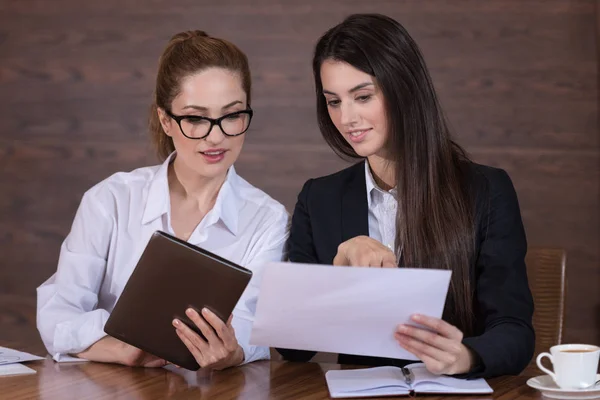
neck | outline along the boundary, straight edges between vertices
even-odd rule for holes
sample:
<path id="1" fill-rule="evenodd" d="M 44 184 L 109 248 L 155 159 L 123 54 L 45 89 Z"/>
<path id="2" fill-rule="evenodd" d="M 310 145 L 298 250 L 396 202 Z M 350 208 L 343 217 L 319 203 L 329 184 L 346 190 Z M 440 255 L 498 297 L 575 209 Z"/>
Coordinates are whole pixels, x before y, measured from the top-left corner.
<path id="1" fill-rule="evenodd" d="M 226 178 L 227 172 L 221 176 L 210 178 L 200 176 L 195 172 L 185 166 L 175 158 L 174 162 L 169 165 L 168 174 L 169 189 L 171 196 L 175 196 L 185 202 L 194 202 L 200 211 L 206 213 L 211 210 L 214 205 L 220 189 Z"/>
<path id="2" fill-rule="evenodd" d="M 395 166 L 393 161 L 387 158 L 382 157 L 378 155 L 372 155 L 367 158 L 371 172 L 375 181 L 380 188 L 387 191 L 390 190 L 396 186 Z"/>

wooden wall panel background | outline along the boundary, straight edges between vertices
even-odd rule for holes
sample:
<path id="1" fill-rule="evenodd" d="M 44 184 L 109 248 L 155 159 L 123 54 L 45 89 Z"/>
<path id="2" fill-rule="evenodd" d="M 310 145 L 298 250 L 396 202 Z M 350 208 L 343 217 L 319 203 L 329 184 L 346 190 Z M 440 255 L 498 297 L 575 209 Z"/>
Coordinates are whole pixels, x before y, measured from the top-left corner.
<path id="1" fill-rule="evenodd" d="M 293 209 L 296 195 L 306 179 L 335 171 L 345 165 L 325 146 L 316 126 L 310 63 L 312 48 L 320 34 L 352 12 L 380 12 L 400 19 L 421 46 L 457 138 L 478 161 L 507 169 L 517 188 L 530 245 L 564 247 L 568 252 L 568 282 L 567 341 L 600 343 L 599 164 L 597 13 L 595 0 L 497 0 L 493 1 L 305 0 L 301 2 L 278 0 L 170 0 L 80 2 L 73 0 L 0 0 L 0 335 L 10 335 L 9 324 L 28 324 L 34 338 L 35 288 L 55 270 L 60 243 L 68 232 L 83 191 L 114 172 L 156 163 L 146 136 L 146 119 L 158 57 L 170 35 L 182 30 L 197 29 L 231 40 L 247 52 L 253 69 L 255 118 L 237 167 L 244 177 Z"/>

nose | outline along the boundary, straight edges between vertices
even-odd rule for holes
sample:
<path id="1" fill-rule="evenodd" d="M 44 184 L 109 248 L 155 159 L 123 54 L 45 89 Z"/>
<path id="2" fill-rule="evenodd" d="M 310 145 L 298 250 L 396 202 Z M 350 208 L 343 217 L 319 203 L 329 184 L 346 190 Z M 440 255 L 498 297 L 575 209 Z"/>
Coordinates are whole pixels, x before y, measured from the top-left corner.
<path id="1" fill-rule="evenodd" d="M 212 128 L 208 135 L 203 139 L 205 140 L 212 145 L 216 145 L 222 142 L 226 137 L 222 130 L 218 124 L 215 124 Z"/>
<path id="2" fill-rule="evenodd" d="M 340 121 L 343 126 L 347 127 L 351 127 L 355 125 L 358 121 L 359 117 L 352 102 L 345 102 L 346 104 L 342 103 L 340 109 Z"/>

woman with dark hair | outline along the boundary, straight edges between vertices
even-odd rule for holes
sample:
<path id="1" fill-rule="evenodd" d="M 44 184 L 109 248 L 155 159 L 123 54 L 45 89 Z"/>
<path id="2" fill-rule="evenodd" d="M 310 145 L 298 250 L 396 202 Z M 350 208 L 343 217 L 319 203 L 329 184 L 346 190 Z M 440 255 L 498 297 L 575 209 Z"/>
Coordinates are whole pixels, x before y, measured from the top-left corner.
<path id="1" fill-rule="evenodd" d="M 532 326 L 533 301 L 528 285 L 524 259 L 527 248 L 517 197 L 510 178 L 503 170 L 473 163 L 452 138 L 423 58 L 416 43 L 398 22 L 386 16 L 369 14 L 351 16 L 324 34 L 316 46 L 313 63 L 319 127 L 326 141 L 341 157 L 365 160 L 335 174 L 307 181 L 299 195 L 293 216 L 289 245 L 289 259 L 294 262 L 377 267 L 443 268 L 452 271 L 450 288 L 442 319 L 416 314 L 412 320 L 425 329 L 412 325 L 400 325 L 394 334 L 400 346 L 417 356 L 432 373 L 474 377 L 484 377 L 519 373 L 530 361 L 534 348 L 534 332 Z M 408 361 L 340 354 L 338 362 L 367 365 L 405 365 Z M 311 359 L 313 352 L 280 349 L 286 359 L 301 361 Z"/>
<path id="2" fill-rule="evenodd" d="M 166 362 L 105 334 L 103 328 L 152 234 L 157 230 L 164 231 L 252 270 L 254 275 L 228 321 L 222 321 L 207 308 L 197 312 L 193 309 L 182 310 L 204 335 L 199 335 L 178 319 L 173 320 L 173 332 L 187 347 L 202 368 L 221 369 L 270 357 L 269 349 L 248 344 L 257 299 L 260 271 L 266 262 L 283 260 L 287 235 L 288 214 L 282 205 L 237 175 L 234 165 L 242 149 L 253 113 L 251 106 L 251 78 L 247 57 L 238 47 L 226 40 L 208 36 L 203 30 L 177 33 L 171 38 L 159 60 L 153 103 L 150 112 L 149 131 L 161 164 L 114 174 L 91 188 L 83 196 L 70 233 L 62 244 L 56 273 L 38 288 L 37 325 L 46 349 L 59 362 L 68 354 L 94 361 L 149 367 L 163 366 Z"/>

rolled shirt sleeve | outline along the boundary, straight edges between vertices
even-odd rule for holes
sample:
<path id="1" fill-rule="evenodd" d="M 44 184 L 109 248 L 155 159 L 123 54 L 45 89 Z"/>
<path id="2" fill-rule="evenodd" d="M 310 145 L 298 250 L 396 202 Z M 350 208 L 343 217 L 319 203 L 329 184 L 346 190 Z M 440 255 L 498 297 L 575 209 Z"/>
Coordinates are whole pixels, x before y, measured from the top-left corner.
<path id="1" fill-rule="evenodd" d="M 244 363 L 270 358 L 270 351 L 269 347 L 249 345 L 249 342 L 256 309 L 262 272 L 267 262 L 282 261 L 286 258 L 286 247 L 289 234 L 289 215 L 283 210 L 268 226 L 255 245 L 252 256 L 246 267 L 253 271 L 253 276 L 241 299 L 233 313 L 232 324 L 235 330 L 237 339 L 244 352 Z"/>
<path id="2" fill-rule="evenodd" d="M 98 304 L 98 295 L 105 273 L 108 253 L 113 225 L 113 220 L 96 199 L 90 190 L 83 197 L 74 219 L 71 230 L 61 246 L 57 272 L 37 288 L 37 326 L 45 346 L 54 359 L 59 360 L 62 355 L 73 354 L 83 351 L 106 335 L 103 330 L 109 315 L 107 310 L 96 308 Z"/>

